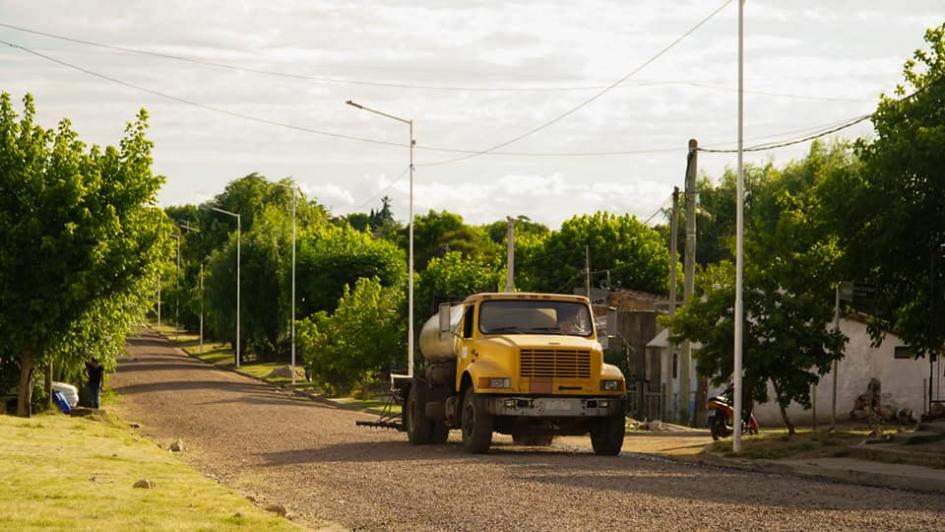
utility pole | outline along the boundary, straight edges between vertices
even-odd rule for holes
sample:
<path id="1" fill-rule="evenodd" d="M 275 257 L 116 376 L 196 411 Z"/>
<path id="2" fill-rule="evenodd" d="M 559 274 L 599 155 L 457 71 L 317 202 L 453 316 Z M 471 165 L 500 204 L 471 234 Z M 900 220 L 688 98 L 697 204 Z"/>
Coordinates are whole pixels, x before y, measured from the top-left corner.
<path id="1" fill-rule="evenodd" d="M 175 341 L 179 341 L 179 332 L 180 330 L 179 315 L 180 285 L 180 266 L 181 244 L 181 238 L 179 234 L 177 237 L 177 253 L 175 275 L 175 290 L 176 294 L 175 299 Z"/>
<path id="2" fill-rule="evenodd" d="M 670 260 L 670 301 L 669 314 L 671 318 L 675 315 L 677 301 L 677 279 L 678 245 L 679 199 L 679 188 L 675 186 L 672 197 Z M 678 355 L 678 346 L 673 342 L 666 372 L 667 378 L 666 385 L 663 391 L 664 399 L 664 414 L 667 418 L 671 418 L 673 413 L 671 412 L 673 384 L 672 362 Z"/>
<path id="3" fill-rule="evenodd" d="M 589 245 L 585 245 L 585 288 L 586 296 L 589 300 L 591 297 L 591 277 L 590 260 Z"/>
<path id="4" fill-rule="evenodd" d="M 694 280 L 696 237 L 696 184 L 698 143 L 696 139 L 690 139 L 688 145 L 688 152 L 685 182 L 686 210 L 686 228 L 684 256 L 684 302 L 688 302 L 694 292 Z M 679 364 L 680 373 L 680 421 L 688 425 L 691 420 L 691 413 L 689 408 L 691 387 L 691 343 L 687 341 L 683 343 Z"/>
<path id="5" fill-rule="evenodd" d="M 834 360 L 833 369 L 833 380 L 831 419 L 830 430 L 832 433 L 835 429 L 837 405 L 838 370 L 838 360 Z M 835 332 L 839 332 L 840 318 L 840 283 L 837 283 L 835 290 L 835 304 L 834 327 Z"/>
<path id="6" fill-rule="evenodd" d="M 514 292 L 514 257 L 515 253 L 514 232 L 515 234 L 514 225 L 515 220 L 511 217 L 507 217 L 507 222 L 508 226 L 507 233 L 507 271 L 506 292 Z"/>
<path id="7" fill-rule="evenodd" d="M 199 292 L 200 302 L 199 309 L 200 307 L 199 328 L 200 354 L 204 354 L 204 336 L 203 332 L 204 320 L 204 308 L 203 285 L 203 264 L 201 261 L 199 272 Z"/>

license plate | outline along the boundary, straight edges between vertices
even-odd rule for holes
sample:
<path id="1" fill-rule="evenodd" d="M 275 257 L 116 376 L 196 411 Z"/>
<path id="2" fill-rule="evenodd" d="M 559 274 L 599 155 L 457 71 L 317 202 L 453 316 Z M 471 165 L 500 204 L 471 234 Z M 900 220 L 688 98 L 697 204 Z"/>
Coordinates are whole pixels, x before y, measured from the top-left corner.
<path id="1" fill-rule="evenodd" d="M 570 411 L 574 409 L 575 403 L 569 400 L 555 399 L 545 400 L 544 403 L 545 410 L 554 411 Z"/>

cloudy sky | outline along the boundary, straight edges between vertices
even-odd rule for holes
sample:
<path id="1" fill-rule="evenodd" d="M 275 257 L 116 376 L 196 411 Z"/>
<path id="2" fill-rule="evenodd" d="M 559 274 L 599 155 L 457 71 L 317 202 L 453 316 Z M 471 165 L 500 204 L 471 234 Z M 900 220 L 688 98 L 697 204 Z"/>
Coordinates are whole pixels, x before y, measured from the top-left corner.
<path id="1" fill-rule="evenodd" d="M 300 76 L 274 76 L 122 52 L 0 27 L 0 39 L 129 84 L 221 110 L 286 125 L 393 143 L 389 145 L 334 138 L 211 111 L 92 76 L 0 44 L 0 88 L 18 99 L 27 91 L 37 98 L 39 119 L 49 127 L 66 115 L 89 143 L 115 143 L 140 106 L 150 111 L 156 171 L 168 177 L 159 199 L 163 205 L 204 201 L 220 191 L 228 181 L 256 170 L 272 179 L 291 175 L 311 194 L 338 214 L 370 209 L 384 193 L 392 197 L 397 217 L 407 218 L 407 126 L 345 105 L 348 99 L 416 121 L 416 211 L 448 209 L 477 224 L 521 214 L 554 226 L 574 214 L 604 209 L 646 218 L 667 201 L 674 185 L 682 185 L 687 139 L 696 137 L 703 146 L 733 147 L 736 136 L 737 6 L 735 1 L 655 61 L 638 68 L 721 5 L 723 0 L 661 2 L 654 0 L 509 1 L 483 0 L 198 2 L 34 1 L 0 1 L 0 23 L 82 40 Z M 901 79 L 902 64 L 921 43 L 924 30 L 945 20 L 942 0 L 895 2 L 872 0 L 749 0 L 746 5 L 745 143 L 789 138 L 872 111 L 879 93 L 890 92 Z M 546 129 L 490 154 L 445 163 L 462 155 L 428 148 L 482 150 L 523 134 L 576 106 L 633 71 L 624 83 Z M 734 164 L 734 155 L 700 154 L 700 170 L 714 177 Z M 803 155 L 805 145 L 749 156 L 748 161 L 783 161 Z M 847 136 L 870 134 L 866 123 L 846 131 Z M 561 154 L 627 151 L 622 155 L 566 156 Z"/>

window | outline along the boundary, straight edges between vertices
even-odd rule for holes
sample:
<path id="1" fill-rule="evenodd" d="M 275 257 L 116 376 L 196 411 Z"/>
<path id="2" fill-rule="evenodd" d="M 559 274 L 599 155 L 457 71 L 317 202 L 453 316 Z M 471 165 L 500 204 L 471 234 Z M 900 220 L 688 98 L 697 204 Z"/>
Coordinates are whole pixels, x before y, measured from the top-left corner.
<path id="1" fill-rule="evenodd" d="M 480 331 L 486 334 L 533 334 L 570 335 L 586 337 L 593 335 L 593 323 L 588 306 L 579 302 L 540 300 L 526 300 L 496 300 L 486 301 L 480 304 L 479 325 Z"/>
<path id="2" fill-rule="evenodd" d="M 914 353 L 911 347 L 907 346 L 896 346 L 894 349 L 894 359 L 914 359 Z"/>
<path id="3" fill-rule="evenodd" d="M 473 334 L 473 328 L 474 306 L 471 305 L 466 308 L 464 316 L 463 327 L 463 338 L 467 339 L 472 338 Z"/>

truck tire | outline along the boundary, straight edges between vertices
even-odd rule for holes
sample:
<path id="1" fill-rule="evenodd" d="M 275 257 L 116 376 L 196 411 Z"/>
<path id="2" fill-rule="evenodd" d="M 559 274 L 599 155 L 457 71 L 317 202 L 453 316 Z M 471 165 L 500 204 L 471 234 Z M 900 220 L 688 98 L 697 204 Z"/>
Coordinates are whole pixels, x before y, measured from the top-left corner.
<path id="1" fill-rule="evenodd" d="M 433 428 L 433 423 L 425 415 L 425 407 L 419 385 L 415 383 L 410 389 L 406 403 L 404 406 L 403 415 L 404 423 L 409 442 L 415 445 L 430 444 Z"/>
<path id="2" fill-rule="evenodd" d="M 493 425 L 492 415 L 487 413 L 477 401 L 475 391 L 471 387 L 466 390 L 463 401 L 461 414 L 462 422 L 462 436 L 463 444 L 467 452 L 475 454 L 481 454 L 487 452 L 491 444 Z"/>
<path id="3" fill-rule="evenodd" d="M 516 445 L 527 446 L 547 446 L 551 445 L 554 439 L 554 435 L 528 434 L 521 434 L 517 433 L 513 435 L 513 441 Z"/>
<path id="4" fill-rule="evenodd" d="M 625 416 L 621 415 L 594 420 L 590 428 L 590 435 L 594 452 L 598 455 L 614 456 L 620 453 L 623 443 L 625 435 Z"/>

